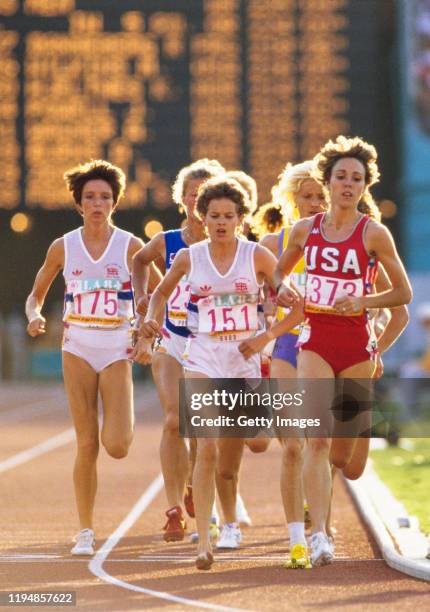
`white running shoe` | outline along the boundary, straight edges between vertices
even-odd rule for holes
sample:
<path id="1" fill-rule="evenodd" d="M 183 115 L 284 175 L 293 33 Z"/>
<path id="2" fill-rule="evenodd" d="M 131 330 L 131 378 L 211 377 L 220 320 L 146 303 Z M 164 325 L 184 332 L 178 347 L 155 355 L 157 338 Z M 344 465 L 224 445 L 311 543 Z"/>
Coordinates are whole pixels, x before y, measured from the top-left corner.
<path id="1" fill-rule="evenodd" d="M 242 526 L 248 526 L 248 527 L 252 525 L 252 521 L 249 515 L 242 498 L 241 499 L 241 494 L 237 493 L 236 500 L 236 521 Z"/>
<path id="2" fill-rule="evenodd" d="M 331 563 L 333 559 L 333 552 L 332 547 L 329 540 L 323 532 L 319 532 L 312 535 L 310 539 L 311 553 L 311 563 L 313 567 L 318 566 L 326 565 Z"/>
<path id="3" fill-rule="evenodd" d="M 216 545 L 217 549 L 234 549 L 238 548 L 242 538 L 241 532 L 240 528 L 237 523 L 226 523 L 223 528 L 219 539 Z"/>
<path id="4" fill-rule="evenodd" d="M 76 545 L 71 549 L 71 555 L 86 555 L 90 556 L 94 554 L 94 547 L 95 543 L 94 532 L 92 529 L 87 528 L 80 531 L 75 538 Z"/>

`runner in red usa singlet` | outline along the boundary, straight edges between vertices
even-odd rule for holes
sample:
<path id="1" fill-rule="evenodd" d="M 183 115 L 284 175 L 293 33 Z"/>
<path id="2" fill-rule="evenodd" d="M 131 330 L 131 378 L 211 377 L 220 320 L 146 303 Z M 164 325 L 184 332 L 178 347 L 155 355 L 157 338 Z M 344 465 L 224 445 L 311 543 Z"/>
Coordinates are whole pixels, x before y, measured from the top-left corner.
<path id="1" fill-rule="evenodd" d="M 330 364 L 336 374 L 356 363 L 366 360 L 375 353 L 376 347 L 366 310 L 362 309 L 346 315 L 338 312 L 334 307 L 336 299 L 345 295 L 359 297 L 372 293 L 377 267 L 377 259 L 369 255 L 364 247 L 363 238 L 369 219 L 366 215 L 360 217 L 349 236 L 343 240 L 337 241 L 329 240 L 324 234 L 323 221 L 326 213 L 319 213 L 314 218 L 313 224 L 304 248 L 304 253 L 306 270 L 305 313 L 307 319 L 299 339 L 299 345 L 302 350 L 310 350 L 316 352 Z M 342 343 L 338 342 L 342 334 Z"/>

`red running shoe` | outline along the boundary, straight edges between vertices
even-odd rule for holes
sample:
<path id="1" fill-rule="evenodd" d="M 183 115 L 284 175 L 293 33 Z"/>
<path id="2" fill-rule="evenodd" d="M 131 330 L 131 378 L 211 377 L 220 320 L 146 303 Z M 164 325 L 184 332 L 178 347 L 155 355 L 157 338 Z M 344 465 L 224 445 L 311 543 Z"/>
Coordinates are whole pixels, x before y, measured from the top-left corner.
<path id="1" fill-rule="evenodd" d="M 195 512 L 193 498 L 192 485 L 187 484 L 186 487 L 184 495 L 184 505 L 187 513 L 191 518 L 195 518 Z"/>
<path id="2" fill-rule="evenodd" d="M 163 528 L 165 532 L 163 537 L 166 542 L 180 541 L 184 539 L 186 527 L 186 523 L 183 517 L 182 510 L 180 506 L 176 506 L 166 511 L 167 521 Z"/>

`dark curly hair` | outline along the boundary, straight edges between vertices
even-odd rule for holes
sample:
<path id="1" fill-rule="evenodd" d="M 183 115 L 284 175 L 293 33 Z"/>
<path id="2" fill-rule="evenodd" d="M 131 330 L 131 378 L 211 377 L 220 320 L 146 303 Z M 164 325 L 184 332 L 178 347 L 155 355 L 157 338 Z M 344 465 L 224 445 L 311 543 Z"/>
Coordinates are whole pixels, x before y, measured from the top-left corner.
<path id="1" fill-rule="evenodd" d="M 249 196 L 240 184 L 236 180 L 227 178 L 226 176 L 211 178 L 201 185 L 198 191 L 196 208 L 200 216 L 205 216 L 208 211 L 210 200 L 226 198 L 234 202 L 236 206 L 236 211 L 239 217 L 243 217 L 250 213 L 250 203 Z"/>
<path id="2" fill-rule="evenodd" d="M 257 237 L 259 239 L 268 233 L 278 233 L 286 223 L 286 218 L 283 213 L 283 209 L 281 204 L 269 202 L 260 207 L 252 217 L 251 228 L 253 232 Z"/>
<path id="3" fill-rule="evenodd" d="M 126 178 L 124 172 L 118 167 L 105 160 L 92 160 L 78 165 L 77 166 L 65 172 L 63 177 L 66 183 L 68 189 L 72 194 L 76 205 L 81 205 L 83 187 L 88 181 L 100 179 L 105 181 L 111 186 L 115 208 L 118 205 L 119 201 L 124 194 L 126 185 Z"/>
<path id="4" fill-rule="evenodd" d="M 354 158 L 361 162 L 365 171 L 365 183 L 366 187 L 357 209 L 375 219 L 379 220 L 381 215 L 379 209 L 370 193 L 369 188 L 379 180 L 380 175 L 377 164 L 377 152 L 374 146 L 368 143 L 359 137 L 348 138 L 342 135 L 337 137 L 335 143 L 331 140 L 324 145 L 314 159 L 315 163 L 314 178 L 325 187 L 329 183 L 334 165 L 341 159 L 346 158 Z"/>

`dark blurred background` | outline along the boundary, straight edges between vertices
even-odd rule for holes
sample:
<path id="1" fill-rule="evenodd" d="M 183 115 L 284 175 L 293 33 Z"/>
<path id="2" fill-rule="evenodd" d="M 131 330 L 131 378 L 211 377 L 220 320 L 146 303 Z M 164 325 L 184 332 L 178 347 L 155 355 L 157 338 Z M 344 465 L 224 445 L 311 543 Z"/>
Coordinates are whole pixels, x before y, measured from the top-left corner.
<path id="1" fill-rule="evenodd" d="M 0 254 L 3 270 L 0 297 L 0 327 L 2 334 L 3 377 L 37 374 L 37 367 L 28 363 L 22 313 L 34 277 L 52 240 L 80 224 L 62 178 L 65 169 L 92 158 L 105 158 L 123 168 L 128 178 L 127 194 L 114 218 L 118 225 L 148 240 L 158 230 L 177 227 L 183 219 L 171 199 L 171 184 L 181 167 L 200 157 L 216 158 L 229 169 L 243 169 L 257 180 L 260 204 L 270 201 L 270 190 L 287 161 L 297 162 L 314 156 L 325 141 L 340 134 L 362 136 L 377 147 L 382 178 L 373 191 L 418 289 L 418 301 L 424 301 L 430 290 L 428 275 L 430 252 L 430 217 L 427 208 L 430 150 L 430 1 L 424 0 L 110 0 L 0 0 Z M 37 343 L 37 350 L 58 350 L 63 283 L 58 278 L 47 300 L 46 313 L 53 316 L 52 333 Z M 421 340 L 419 327 L 412 327 L 403 347 L 412 355 Z M 21 352 L 14 346 L 21 341 Z"/>

